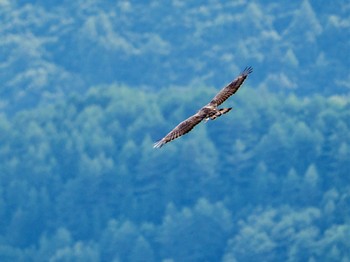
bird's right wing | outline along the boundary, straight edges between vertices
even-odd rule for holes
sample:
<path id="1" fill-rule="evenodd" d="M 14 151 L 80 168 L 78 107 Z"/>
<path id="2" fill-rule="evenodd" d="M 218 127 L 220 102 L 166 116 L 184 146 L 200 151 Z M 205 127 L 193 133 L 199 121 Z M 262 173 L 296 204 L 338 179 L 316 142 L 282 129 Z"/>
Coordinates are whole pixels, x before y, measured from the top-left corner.
<path id="1" fill-rule="evenodd" d="M 155 148 L 159 148 L 163 146 L 165 144 L 189 132 L 198 124 L 205 118 L 205 116 L 199 112 L 194 115 L 188 118 L 180 123 L 171 131 L 163 138 L 155 143 L 153 147 Z"/>
<path id="2" fill-rule="evenodd" d="M 225 87 L 221 90 L 219 92 L 212 100 L 210 103 L 211 104 L 215 104 L 213 105 L 217 106 L 221 104 L 237 91 L 239 88 L 243 83 L 249 74 L 253 71 L 252 67 L 246 67 L 240 75 Z"/>

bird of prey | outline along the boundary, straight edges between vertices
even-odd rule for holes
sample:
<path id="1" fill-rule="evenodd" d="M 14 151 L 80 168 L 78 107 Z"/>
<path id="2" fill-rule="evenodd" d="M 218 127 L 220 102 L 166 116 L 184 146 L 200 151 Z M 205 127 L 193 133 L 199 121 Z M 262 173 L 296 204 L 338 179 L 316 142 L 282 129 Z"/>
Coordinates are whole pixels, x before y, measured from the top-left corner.
<path id="1" fill-rule="evenodd" d="M 246 67 L 239 76 L 221 90 L 208 104 L 203 107 L 195 114 L 180 123 L 171 131 L 163 138 L 155 143 L 153 147 L 156 148 L 160 148 L 165 144 L 189 132 L 198 124 L 203 120 L 208 121 L 209 119 L 214 120 L 224 114 L 228 113 L 232 108 L 218 108 L 219 104 L 220 105 L 238 90 L 245 80 L 249 74 L 253 71 L 252 67 Z"/>

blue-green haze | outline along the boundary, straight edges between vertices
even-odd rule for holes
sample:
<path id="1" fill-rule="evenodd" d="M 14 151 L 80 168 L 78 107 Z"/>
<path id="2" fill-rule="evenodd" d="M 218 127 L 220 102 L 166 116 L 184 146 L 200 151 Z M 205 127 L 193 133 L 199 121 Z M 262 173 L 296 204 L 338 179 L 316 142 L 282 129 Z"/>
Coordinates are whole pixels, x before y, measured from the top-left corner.
<path id="1" fill-rule="evenodd" d="M 217 0 L 117 1 L 80 0 L 74 1 L 22 1 L 0 0 L 0 261 L 225 261 L 350 261 L 350 175 L 350 6 L 348 1 L 221 1 Z M 157 150 L 152 148 L 153 143 L 211 99 L 217 91 L 239 74 L 248 64 L 255 69 L 239 91 L 225 103 L 232 111 L 219 119 L 198 125 L 193 131 Z"/>

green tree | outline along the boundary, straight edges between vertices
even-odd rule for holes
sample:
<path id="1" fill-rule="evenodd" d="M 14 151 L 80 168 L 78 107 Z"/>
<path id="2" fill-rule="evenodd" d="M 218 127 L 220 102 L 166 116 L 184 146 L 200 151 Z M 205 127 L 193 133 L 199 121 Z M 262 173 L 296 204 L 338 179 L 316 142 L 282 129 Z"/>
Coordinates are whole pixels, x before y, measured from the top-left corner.
<path id="1" fill-rule="evenodd" d="M 304 170 L 317 158 L 318 154 L 318 149 L 319 145 L 323 142 L 322 139 L 322 135 L 317 131 L 312 131 L 310 126 L 307 125 L 303 122 L 298 122 L 293 129 L 293 133 L 290 139 L 293 143 L 293 152 L 291 152 L 291 160 L 293 161 L 294 165 L 298 167 L 298 171 Z"/>
<path id="2" fill-rule="evenodd" d="M 225 255 L 225 259 L 232 258 L 241 261 L 256 261 L 260 260 L 269 261 L 295 261 L 301 259 L 306 260 L 314 254 L 313 249 L 317 244 L 319 236 L 319 230 L 314 225 L 321 215 L 319 210 L 314 208 L 308 208 L 296 211 L 288 207 L 281 207 L 277 209 L 267 208 L 258 208 L 251 213 L 248 217 L 238 223 L 237 233 L 231 237 L 227 244 Z"/>
<path id="3" fill-rule="evenodd" d="M 150 245 L 144 237 L 140 236 L 136 241 L 134 246 L 130 253 L 129 258 L 128 256 L 128 261 L 133 262 L 141 262 L 148 261 L 150 262 L 155 261 L 154 253 L 151 246 Z"/>
<path id="4" fill-rule="evenodd" d="M 343 225 L 333 225 L 325 231 L 323 236 L 320 240 L 315 251 L 319 259 L 323 259 L 329 261 L 346 261 L 350 260 L 350 245 L 348 240 L 350 233 L 350 225 L 346 225 L 342 224 Z"/>
<path id="5" fill-rule="evenodd" d="M 67 247 L 57 250 L 53 256 L 49 258 L 50 261 L 57 262 L 71 262 L 75 261 L 88 262 L 96 262 L 100 261 L 99 252 L 96 245 L 92 244 L 86 244 L 82 242 L 78 242 L 71 246 Z"/>
<path id="6" fill-rule="evenodd" d="M 316 167 L 314 164 L 310 164 L 305 173 L 304 178 L 302 182 L 302 190 L 301 194 L 305 196 L 307 195 L 307 198 L 304 198 L 304 201 L 306 201 L 306 204 L 314 204 L 318 200 L 319 200 L 321 193 L 321 189 L 320 187 L 321 183 L 319 175 Z"/>
<path id="7" fill-rule="evenodd" d="M 211 261 L 220 257 L 223 252 L 223 246 L 232 229 L 232 218 L 230 212 L 220 203 L 211 204 L 206 199 L 200 199 L 193 208 L 183 208 L 180 212 L 169 205 L 162 224 L 159 229 L 159 237 L 162 259 L 173 259 L 176 261 L 200 261 L 207 260 Z"/>
<path id="8" fill-rule="evenodd" d="M 100 239 L 99 242 L 101 253 L 101 261 L 113 261 L 114 259 L 122 261 L 127 261 L 137 241 L 140 236 L 138 229 L 132 222 L 128 221 L 123 222 L 119 222 L 115 220 L 110 220 L 107 226 L 104 230 Z"/>
<path id="9" fill-rule="evenodd" d="M 282 180 L 281 190 L 282 196 L 285 200 L 285 202 L 289 203 L 291 205 L 295 206 L 299 206 L 303 203 L 302 200 L 305 196 L 301 193 L 302 191 L 302 178 L 297 174 L 296 170 L 292 167 L 288 172 L 287 176 Z"/>

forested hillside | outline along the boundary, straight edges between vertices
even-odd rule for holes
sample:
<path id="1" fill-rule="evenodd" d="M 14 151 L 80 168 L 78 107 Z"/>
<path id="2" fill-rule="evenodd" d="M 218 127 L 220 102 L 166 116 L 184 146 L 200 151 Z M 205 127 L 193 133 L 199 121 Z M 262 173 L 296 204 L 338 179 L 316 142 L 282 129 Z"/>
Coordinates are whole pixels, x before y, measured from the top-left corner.
<path id="1" fill-rule="evenodd" d="M 350 6 L 346 0 L 324 1 L 299 0 L 286 2 L 262 1 L 107 0 L 45 1 L 0 0 L 0 261 L 115 261 L 125 262 L 248 261 L 350 261 L 350 58 Z M 254 71 L 241 88 L 224 106 L 233 107 L 232 111 L 216 120 L 200 124 L 191 132 L 157 150 L 151 146 L 181 121 L 195 112 L 206 103 L 227 83 L 234 79 L 245 66 L 252 66 Z"/>
<path id="2" fill-rule="evenodd" d="M 41 0 L 22 1 L 14 0 L 0 0 L 0 17 L 2 25 L 0 29 L 0 108 L 8 112 L 31 106 L 42 100 L 50 101 L 74 90 L 83 90 L 92 85 L 119 83 L 137 87 L 146 86 L 151 89 L 167 88 L 172 85 L 199 85 L 222 86 L 245 66 L 250 65 L 255 68 L 255 77 L 251 80 L 254 85 L 285 92 L 292 91 L 302 95 L 317 93 L 328 94 L 349 92 L 349 77 L 350 60 L 345 54 L 349 53 L 350 37 L 348 0 L 337 0 L 326 3 L 306 0 L 291 1 L 279 4 L 272 0 L 258 1 L 197 1 L 171 0 L 167 1 L 149 0 L 145 1 L 123 0 L 77 0 L 73 1 Z"/>
<path id="3" fill-rule="evenodd" d="M 326 256 L 338 261 L 349 256 L 350 210 L 349 163 L 350 109 L 349 98 L 344 96 L 298 98 L 294 95 L 279 95 L 245 86 L 230 102 L 234 107 L 233 111 L 221 118 L 196 127 L 190 134 L 173 142 L 158 150 L 152 149 L 152 143 L 216 93 L 214 88 L 203 87 L 192 90 L 181 88 L 170 88 L 163 92 L 151 92 L 115 85 L 90 88 L 86 93 L 76 94 L 52 104 L 17 113 L 10 119 L 3 114 L 0 123 L 1 136 L 0 199 L 1 243 L 0 252 L 2 261 L 46 261 L 51 258 L 55 261 L 80 259 L 84 261 L 139 261 L 147 255 L 147 261 L 158 261 L 169 258 L 179 261 L 216 261 L 222 258 L 226 261 L 252 261 L 263 259 L 270 261 L 302 260 L 312 257 L 317 261 Z"/>

